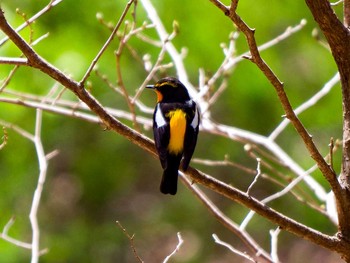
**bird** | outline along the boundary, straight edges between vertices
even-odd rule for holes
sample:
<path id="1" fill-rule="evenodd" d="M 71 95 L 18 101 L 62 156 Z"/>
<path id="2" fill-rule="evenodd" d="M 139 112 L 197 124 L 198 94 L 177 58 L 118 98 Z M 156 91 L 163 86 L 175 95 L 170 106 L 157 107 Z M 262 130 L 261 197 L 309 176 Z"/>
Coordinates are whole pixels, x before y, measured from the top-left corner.
<path id="1" fill-rule="evenodd" d="M 177 78 L 171 77 L 165 77 L 156 82 L 154 85 L 147 85 L 146 88 L 153 89 L 157 95 L 157 102 L 153 116 L 153 132 L 156 149 L 158 153 L 163 172 L 162 178 L 160 186 L 160 191 L 164 194 L 176 195 L 177 191 L 178 173 L 181 160 L 183 172 L 187 170 L 196 146 L 199 129 L 200 119 L 200 114 L 198 106 L 190 97 L 187 89 Z"/>

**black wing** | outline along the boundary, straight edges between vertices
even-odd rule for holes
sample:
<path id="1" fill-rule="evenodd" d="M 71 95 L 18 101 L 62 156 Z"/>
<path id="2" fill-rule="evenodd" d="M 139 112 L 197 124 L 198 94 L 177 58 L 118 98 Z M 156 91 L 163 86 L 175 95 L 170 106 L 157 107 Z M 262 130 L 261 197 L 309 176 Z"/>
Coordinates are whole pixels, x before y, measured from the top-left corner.
<path id="1" fill-rule="evenodd" d="M 169 143 L 170 135 L 170 127 L 169 123 L 165 118 L 163 114 L 159 105 L 158 103 L 153 116 L 153 129 L 155 144 L 159 157 L 163 169 L 167 169 L 167 148 Z"/>
<path id="2" fill-rule="evenodd" d="M 183 155 L 184 155 L 182 166 L 182 167 L 186 171 L 188 167 L 196 146 L 199 129 L 200 118 L 200 114 L 195 102 L 191 101 L 190 101 L 188 110 L 187 108 L 186 110 L 187 124 L 186 129 L 184 145 L 184 151 Z"/>

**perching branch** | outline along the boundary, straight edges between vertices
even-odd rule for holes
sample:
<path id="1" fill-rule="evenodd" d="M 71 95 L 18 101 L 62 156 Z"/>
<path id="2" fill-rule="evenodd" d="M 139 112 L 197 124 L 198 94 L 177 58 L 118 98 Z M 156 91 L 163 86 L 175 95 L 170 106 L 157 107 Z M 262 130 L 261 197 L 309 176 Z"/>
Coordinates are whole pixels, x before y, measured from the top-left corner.
<path id="1" fill-rule="evenodd" d="M 90 121 L 102 123 L 106 127 L 118 133 L 143 149 L 156 156 L 153 142 L 148 138 L 121 123 L 117 118 L 124 118 L 150 126 L 150 118 L 145 118 L 128 113 L 105 108 L 84 88 L 84 84 L 104 51 L 110 44 L 113 38 L 107 41 L 94 60 L 80 82 L 75 81 L 40 57 L 11 27 L 7 22 L 1 9 L 0 12 L 0 27 L 11 40 L 24 54 L 26 58 L 22 59 L 14 58 L 15 59 L 3 58 L 0 62 L 36 68 L 57 81 L 75 94 L 84 103 L 78 103 L 76 108 L 58 101 L 51 103 L 43 102 L 33 98 L 20 100 L 5 98 L 0 98 L 4 102 L 42 109 L 70 116 L 82 118 Z M 253 210 L 281 227 L 281 228 L 313 242 L 321 246 L 343 254 L 349 250 L 349 244 L 339 237 L 326 235 L 297 222 L 266 206 L 263 201 L 258 200 L 246 193 L 213 178 L 197 170 L 190 168 L 186 175 L 195 181 L 220 194 Z M 291 121 L 303 139 L 310 153 L 317 163 L 336 192 L 340 191 L 336 176 L 333 170 L 318 151 L 311 138 L 295 114 L 284 91 L 283 84 L 261 58 L 254 36 L 254 31 L 247 26 L 236 13 L 238 1 L 232 1 L 231 7 L 226 7 L 218 1 L 211 1 L 235 22 L 236 26 L 244 33 L 248 41 L 250 49 L 249 59 L 256 63 L 273 85 L 285 109 L 287 118 Z M 285 191 L 278 192 L 279 197 L 307 176 L 301 167 L 295 164 L 271 138 L 266 137 L 211 122 L 209 118 L 204 118 L 203 130 L 218 135 L 223 136 L 243 142 L 254 142 L 270 150 L 271 154 L 285 161 L 284 165 L 291 169 L 299 177 L 288 186 Z M 186 72 L 181 55 L 167 39 L 168 35 L 161 23 L 151 4 L 148 0 L 141 0 L 150 18 L 154 22 L 157 31 L 164 44 L 160 53 L 162 56 L 167 52 L 173 60 L 178 74 L 193 94 L 199 94 L 188 81 Z M 207 199 L 203 202 L 221 222 L 226 222 L 227 227 L 233 230 L 254 253 L 259 253 L 261 248 L 250 239 L 246 232 L 237 230 L 230 220 L 210 203 Z M 211 98 L 213 102 L 226 87 L 227 83 L 223 81 L 217 93 Z M 313 191 L 321 193 L 320 196 L 326 196 L 324 189 L 316 187 Z M 211 102 L 199 95 L 199 102 L 204 104 Z M 126 99 L 135 103 L 134 99 L 138 97 L 138 92 L 134 97 L 127 95 Z M 129 1 L 123 12 L 127 12 L 129 7 L 134 1 Z M 270 257 L 265 252 L 261 257 L 271 261 Z M 37 255 L 39 235 L 37 236 L 35 250 Z M 86 112 L 87 106 L 96 116 Z M 155 71 L 162 57 L 159 56 L 156 64 Z M 226 64 L 221 68 L 227 67 L 231 63 L 228 59 Z M 218 71 L 217 77 L 221 77 L 223 73 Z M 153 76 L 151 71 L 149 77 Z M 140 87 L 139 92 L 143 91 Z"/>
<path id="2" fill-rule="evenodd" d="M 68 77 L 59 70 L 42 59 L 12 28 L 7 22 L 1 9 L 0 16 L 0 27 L 11 39 L 29 60 L 29 65 L 40 70 L 51 77 L 76 94 L 101 120 L 106 127 L 118 133 L 142 148 L 156 156 L 156 154 L 153 142 L 143 135 L 131 129 L 114 118 L 103 108 L 81 84 Z M 336 242 L 335 238 L 324 235 L 316 231 L 306 227 L 290 219 L 263 205 L 257 200 L 249 196 L 244 193 L 225 184 L 194 169 L 189 169 L 188 175 L 200 183 L 216 191 L 233 200 L 243 204 L 256 211 L 267 218 L 280 225 L 285 229 L 328 248 L 334 248 Z"/>

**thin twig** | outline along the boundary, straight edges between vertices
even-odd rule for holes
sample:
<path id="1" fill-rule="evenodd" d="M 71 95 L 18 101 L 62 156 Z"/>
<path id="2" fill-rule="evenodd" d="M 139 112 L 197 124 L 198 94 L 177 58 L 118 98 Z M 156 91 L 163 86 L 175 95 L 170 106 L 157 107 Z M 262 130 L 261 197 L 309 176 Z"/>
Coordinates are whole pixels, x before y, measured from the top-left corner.
<path id="1" fill-rule="evenodd" d="M 15 65 L 13 69 L 9 72 L 8 76 L 4 79 L 0 87 L 0 92 L 1 94 L 4 90 L 9 84 L 12 78 L 18 69 L 20 67 L 17 65 Z"/>
<path id="2" fill-rule="evenodd" d="M 258 259 L 264 262 L 272 262 L 268 253 L 250 236 L 248 232 L 239 228 L 240 227 L 229 218 L 211 201 L 209 197 L 194 184 L 180 171 L 181 179 L 185 184 L 199 199 L 215 217 L 219 222 L 231 232 L 235 234 Z"/>
<path id="3" fill-rule="evenodd" d="M 166 47 L 165 49 L 166 43 L 174 38 L 176 34 L 176 32 L 174 29 L 173 34 L 172 34 L 166 39 L 161 48 L 161 50 L 157 58 L 157 60 L 155 64 L 152 68 L 149 73 L 131 101 L 133 103 L 137 100 L 140 95 L 149 81 L 153 78 L 157 71 L 162 68 L 161 63 L 163 61 L 165 53 L 166 53 Z"/>
<path id="4" fill-rule="evenodd" d="M 289 192 L 285 192 L 285 194 L 289 193 L 294 196 L 297 200 L 309 206 L 313 209 L 325 215 L 326 216 L 328 216 L 324 209 L 322 209 L 319 205 L 317 201 L 313 201 L 314 197 L 309 194 L 296 184 L 293 188 L 297 188 L 305 194 L 303 195 L 308 195 L 310 196 L 309 201 L 305 201 L 305 198 L 304 198 L 300 196 L 292 189 L 291 188 Z M 285 174 L 280 171 L 276 169 L 274 165 L 270 165 L 269 163 L 262 159 L 261 160 L 261 165 L 265 167 L 271 171 L 274 174 L 280 178 L 285 182 L 289 184 L 291 182 L 291 178 Z M 248 151 L 249 156 L 253 159 L 256 160 L 257 158 L 261 158 L 261 156 L 265 156 L 268 160 L 277 161 L 277 164 L 284 166 L 274 158 L 268 154 L 264 154 L 260 156 L 255 154 L 252 150 L 251 151 L 252 145 Z M 287 184 L 284 184 L 279 181 L 264 173 L 263 174 L 262 172 L 261 177 L 270 181 L 283 188 L 285 188 Z M 317 165 L 314 165 L 314 166 L 306 171 L 310 178 L 311 173 L 316 169 L 317 169 Z M 258 153 L 264 153 L 264 151 L 260 150 L 261 149 L 254 145 L 254 149 L 258 151 Z M 245 151 L 248 147 L 245 144 Z M 278 196 L 277 198 L 278 198 L 282 196 Z"/>
<path id="5" fill-rule="evenodd" d="M 181 81 L 186 87 L 188 89 L 191 96 L 195 97 L 196 93 L 197 93 L 193 85 L 189 82 L 187 72 L 184 65 L 182 56 L 171 42 L 167 42 L 165 46 L 166 49 L 173 61 L 178 77 Z M 145 9 L 149 18 L 155 26 L 160 39 L 163 44 L 169 36 L 156 10 L 152 4 L 150 0 L 138 0 L 141 2 Z"/>
<path id="6" fill-rule="evenodd" d="M 333 6 L 336 6 L 342 3 L 344 0 L 339 0 L 339 1 L 331 3 L 329 3 Z"/>
<path id="7" fill-rule="evenodd" d="M 278 256 L 278 236 L 281 231 L 281 229 L 282 228 L 278 227 L 274 230 L 270 230 L 271 240 L 271 257 L 274 263 L 278 263 L 280 262 Z"/>
<path id="8" fill-rule="evenodd" d="M 305 145 L 311 156 L 317 164 L 322 173 L 329 183 L 336 195 L 337 199 L 341 199 L 341 188 L 336 175 L 333 170 L 329 168 L 315 144 L 312 138 L 299 119 L 294 112 L 287 95 L 284 89 L 284 85 L 272 70 L 265 62 L 260 55 L 253 30 L 246 24 L 236 12 L 236 9 L 238 1 L 232 1 L 230 10 L 226 13 L 235 24 L 244 34 L 250 50 L 250 54 L 249 59 L 259 68 L 275 89 L 276 92 L 287 117 L 291 122 L 304 142 Z"/>
<path id="9" fill-rule="evenodd" d="M 29 216 L 32 228 L 32 254 L 31 263 L 38 263 L 40 254 L 39 252 L 40 244 L 40 231 L 37 216 L 44 184 L 46 179 L 47 166 L 47 162 L 41 139 L 42 115 L 42 111 L 39 109 L 37 109 L 36 117 L 36 121 L 34 141 L 35 146 L 39 163 L 39 169 L 40 171 L 37 186 L 35 190 L 31 208 Z"/>
<path id="10" fill-rule="evenodd" d="M 18 58 L 12 57 L 14 58 L 8 57 L 0 57 L 0 64 L 18 65 L 22 65 L 27 66 L 28 64 L 28 59 L 26 58 Z"/>
<path id="11" fill-rule="evenodd" d="M 300 165 L 295 162 L 275 141 L 272 141 L 266 137 L 255 133 L 230 126 L 214 123 L 206 119 L 202 119 L 201 126 L 203 130 L 209 133 L 221 136 L 244 143 L 248 143 L 260 145 L 265 148 L 272 153 L 281 160 L 284 166 L 292 171 L 299 177 L 302 177 L 315 194 L 319 200 L 324 201 L 327 199 L 327 193 L 323 187 L 315 179 L 310 176 L 305 175 L 305 170 L 300 167 Z"/>
<path id="12" fill-rule="evenodd" d="M 135 0 L 130 0 L 127 4 L 121 16 L 120 17 L 118 22 L 114 28 L 111 34 L 105 43 L 96 56 L 93 60 L 82 79 L 80 82 L 81 85 L 84 85 L 86 81 L 90 75 L 96 64 L 102 55 L 109 45 L 113 40 L 122 23 L 130 8 L 132 4 Z"/>
<path id="13" fill-rule="evenodd" d="M 9 230 L 14 223 L 15 222 L 15 218 L 13 216 L 7 223 L 4 227 L 3 230 L 0 234 L 0 238 L 18 247 L 30 250 L 32 250 L 32 244 L 20 241 L 9 236 L 8 233 Z M 46 248 L 39 251 L 39 255 L 42 255 L 48 252 L 48 249 Z"/>
<path id="14" fill-rule="evenodd" d="M 225 242 L 220 240 L 216 234 L 212 234 L 212 236 L 217 244 L 218 244 L 227 248 L 232 252 L 252 262 L 258 262 L 244 252 L 239 251 L 241 250 L 236 249 L 231 245 Z"/>
<path id="15" fill-rule="evenodd" d="M 0 119 L 0 125 L 9 129 L 11 129 L 18 133 L 19 134 L 23 137 L 33 142 L 34 140 L 34 136 L 25 130 L 18 126 L 13 124 Z"/>
<path id="16" fill-rule="evenodd" d="M 11 39 L 17 47 L 19 47 L 28 59 L 33 67 L 38 69 L 52 78 L 58 81 L 64 86 L 72 91 L 85 103 L 89 106 L 94 113 L 98 115 L 107 128 L 112 129 L 153 155 L 156 156 L 156 151 L 153 142 L 145 136 L 134 131 L 111 116 L 100 104 L 96 99 L 77 82 L 70 78 L 62 72 L 41 58 L 8 24 L 1 11 L 0 14 L 0 27 Z M 216 192 L 232 200 L 240 203 L 256 211 L 261 215 L 269 219 L 276 224 L 281 226 L 286 230 L 326 248 L 336 251 L 343 251 L 348 248 L 348 243 L 340 243 L 340 239 L 335 236 L 329 236 L 306 226 L 264 205 L 253 197 L 249 196 L 235 188 L 213 178 L 199 171 L 189 167 L 187 173 L 193 180 L 197 181 Z M 225 127 L 220 125 L 214 125 L 211 121 L 212 129 L 219 129 Z M 225 129 L 225 134 L 230 137 L 230 129 Z M 263 140 L 267 142 L 265 137 L 261 136 Z M 207 122 L 207 127 L 210 125 Z"/>
<path id="17" fill-rule="evenodd" d="M 262 159 L 258 158 L 256 159 L 257 163 L 256 175 L 253 181 L 250 185 L 247 190 L 247 194 L 250 195 L 250 192 L 252 188 L 256 183 L 261 174 L 261 160 Z"/>
<path id="18" fill-rule="evenodd" d="M 140 256 L 138 254 L 134 244 L 134 235 L 130 236 L 126 229 L 123 227 L 119 221 L 116 221 L 116 223 L 118 226 L 123 232 L 129 240 L 130 244 L 130 246 L 133 252 L 136 259 L 141 263 L 145 262 L 140 258 Z"/>
<path id="19" fill-rule="evenodd" d="M 122 52 L 127 42 L 133 34 L 131 32 L 134 30 L 135 26 L 135 21 L 133 21 L 131 27 L 130 31 L 127 35 L 126 31 L 128 30 L 128 24 L 130 23 L 127 23 L 121 38 L 119 46 L 116 52 L 115 51 L 116 64 L 117 82 L 118 86 L 122 92 L 128 106 L 129 110 L 132 115 L 132 119 L 135 130 L 139 132 L 141 131 L 139 126 L 136 120 L 136 115 L 135 106 L 131 99 L 130 98 L 129 93 L 126 88 L 124 83 L 123 78 L 121 67 L 121 58 Z"/>
<path id="20" fill-rule="evenodd" d="M 294 110 L 295 114 L 298 115 L 300 114 L 314 105 L 318 102 L 331 91 L 334 86 L 338 83 L 339 83 L 340 77 L 338 71 L 322 88 L 309 99 L 303 103 L 298 107 Z M 284 119 L 275 129 L 269 136 L 268 138 L 272 140 L 275 140 L 278 136 L 285 128 L 290 122 L 290 120 L 286 119 Z"/>
<path id="21" fill-rule="evenodd" d="M 0 145 L 0 150 L 2 150 L 5 146 L 7 143 L 8 139 L 8 135 L 7 131 L 5 127 L 3 127 L 3 131 L 4 135 L 2 137 L 2 143 Z"/>
<path id="22" fill-rule="evenodd" d="M 41 16 L 51 10 L 51 8 L 63 1 L 64 0 L 50 0 L 50 1 L 47 6 L 46 6 L 33 16 L 29 19 L 27 20 L 21 25 L 14 30 L 18 33 L 29 25 L 31 24 Z M 0 42 L 0 47 L 9 40 L 9 36 L 5 36 Z"/>
<path id="23" fill-rule="evenodd" d="M 333 161 L 333 157 L 334 145 L 334 141 L 333 137 L 331 137 L 329 147 L 329 163 L 330 167 L 334 170 Z"/>
<path id="24" fill-rule="evenodd" d="M 47 103 L 38 102 L 29 100 L 23 100 L 1 97 L 0 95 L 0 102 L 18 105 L 30 108 L 39 109 L 49 112 L 62 115 L 80 119 L 93 123 L 101 124 L 101 120 L 94 115 L 90 113 L 85 113 L 88 108 L 85 104 L 81 104 L 77 107 L 71 103 L 63 101 L 48 100 Z M 106 107 L 107 112 L 113 116 L 130 121 L 132 121 L 132 117 L 130 113 L 126 111 L 114 109 Z M 152 122 L 151 118 L 141 117 L 143 116 L 137 116 L 136 121 L 140 124 L 147 128 L 152 126 Z"/>
<path id="25" fill-rule="evenodd" d="M 173 252 L 166 257 L 163 262 L 163 263 L 167 263 L 171 257 L 175 255 L 180 249 L 184 241 L 183 240 L 179 231 L 177 234 L 178 239 L 178 243 L 176 247 Z"/>

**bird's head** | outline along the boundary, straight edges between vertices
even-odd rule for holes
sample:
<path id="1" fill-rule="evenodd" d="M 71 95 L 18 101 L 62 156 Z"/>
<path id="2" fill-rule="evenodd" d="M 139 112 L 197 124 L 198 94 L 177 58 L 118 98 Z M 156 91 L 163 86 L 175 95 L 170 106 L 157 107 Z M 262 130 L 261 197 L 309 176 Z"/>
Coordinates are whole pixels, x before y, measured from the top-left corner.
<path id="1" fill-rule="evenodd" d="M 185 86 L 177 79 L 173 77 L 167 77 L 161 79 L 153 85 L 147 85 L 146 88 L 154 89 L 157 94 L 157 102 L 163 102 L 167 103 L 172 102 L 184 102 L 190 99 L 188 92 Z"/>

